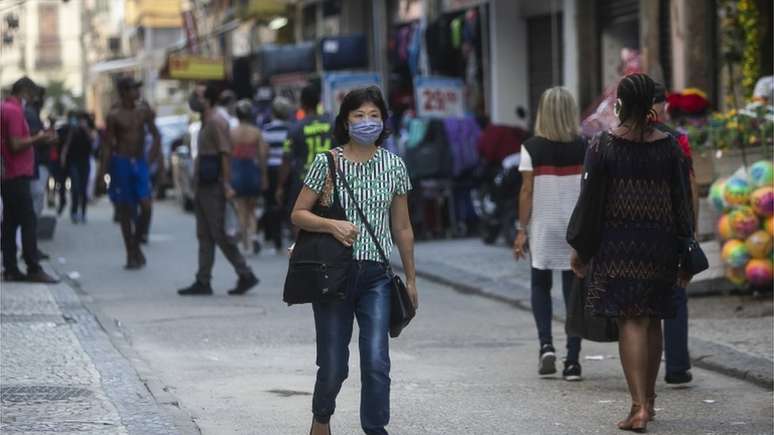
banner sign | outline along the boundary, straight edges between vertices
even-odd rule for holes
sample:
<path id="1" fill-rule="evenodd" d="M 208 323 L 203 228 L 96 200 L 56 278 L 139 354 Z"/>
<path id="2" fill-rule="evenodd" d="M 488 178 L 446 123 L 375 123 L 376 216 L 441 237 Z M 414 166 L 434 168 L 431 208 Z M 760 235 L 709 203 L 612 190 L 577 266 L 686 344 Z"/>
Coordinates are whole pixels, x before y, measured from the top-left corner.
<path id="1" fill-rule="evenodd" d="M 170 78 L 174 79 L 191 80 L 223 80 L 225 77 L 225 70 L 224 63 L 222 58 L 208 58 L 199 56 L 181 55 L 170 55 L 168 62 Z"/>
<path id="2" fill-rule="evenodd" d="M 382 88 L 382 83 L 380 74 L 371 72 L 363 73 L 329 73 L 324 75 L 323 96 L 323 102 L 325 111 L 334 115 L 338 113 L 339 107 L 345 95 L 349 92 L 354 89 L 371 86 L 376 86 Z"/>
<path id="3" fill-rule="evenodd" d="M 417 76 L 414 81 L 416 108 L 417 115 L 421 117 L 435 117 L 439 118 L 456 117 L 460 117 L 464 116 L 464 85 L 461 79 L 447 77 L 433 76 Z"/>

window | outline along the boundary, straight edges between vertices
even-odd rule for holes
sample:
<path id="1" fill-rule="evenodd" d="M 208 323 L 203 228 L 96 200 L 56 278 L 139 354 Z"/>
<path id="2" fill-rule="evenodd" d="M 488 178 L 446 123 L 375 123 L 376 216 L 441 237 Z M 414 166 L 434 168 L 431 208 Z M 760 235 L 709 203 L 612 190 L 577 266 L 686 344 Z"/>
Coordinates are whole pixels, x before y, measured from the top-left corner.
<path id="1" fill-rule="evenodd" d="M 58 4 L 40 4 L 38 7 L 38 38 L 36 68 L 55 68 L 61 66 L 61 43 L 58 26 L 59 17 Z"/>

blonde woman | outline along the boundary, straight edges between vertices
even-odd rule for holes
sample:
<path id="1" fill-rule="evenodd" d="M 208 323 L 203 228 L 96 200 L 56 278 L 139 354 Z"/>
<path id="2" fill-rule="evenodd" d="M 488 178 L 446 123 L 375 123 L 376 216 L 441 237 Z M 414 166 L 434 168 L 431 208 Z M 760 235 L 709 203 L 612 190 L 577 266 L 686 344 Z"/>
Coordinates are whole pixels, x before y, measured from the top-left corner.
<path id="1" fill-rule="evenodd" d="M 541 96 L 535 124 L 535 136 L 524 142 L 521 151 L 520 169 L 523 179 L 519 202 L 519 218 L 513 252 L 515 260 L 526 259 L 529 250 L 531 265 L 531 303 L 540 342 L 538 372 L 540 376 L 556 374 L 556 354 L 552 338 L 552 305 L 551 292 L 553 270 L 561 271 L 564 297 L 567 301 L 573 278 L 570 261 L 572 251 L 565 239 L 567 226 L 580 191 L 580 180 L 586 147 L 586 143 L 579 135 L 579 113 L 574 99 L 568 90 L 562 87 L 554 87 L 545 91 Z M 580 337 L 568 337 L 563 376 L 565 380 L 576 381 L 581 379 L 581 367 L 578 361 L 581 343 Z"/>

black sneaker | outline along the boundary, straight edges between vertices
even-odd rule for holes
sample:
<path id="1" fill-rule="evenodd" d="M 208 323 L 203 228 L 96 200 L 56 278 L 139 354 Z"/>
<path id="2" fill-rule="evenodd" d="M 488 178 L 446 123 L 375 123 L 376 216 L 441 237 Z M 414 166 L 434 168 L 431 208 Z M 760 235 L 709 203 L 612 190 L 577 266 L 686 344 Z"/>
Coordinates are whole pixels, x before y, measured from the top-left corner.
<path id="1" fill-rule="evenodd" d="M 39 283 L 46 284 L 55 284 L 59 282 L 59 280 L 51 276 L 41 269 L 33 272 L 28 272 L 27 277 L 27 282 Z"/>
<path id="2" fill-rule="evenodd" d="M 556 355 L 554 347 L 550 344 L 544 344 L 541 348 L 539 356 L 539 360 L 538 371 L 539 375 L 548 375 L 556 373 Z"/>
<path id="3" fill-rule="evenodd" d="M 7 270 L 3 271 L 2 276 L 2 280 L 6 282 L 27 282 L 27 276 L 19 270 L 15 269 L 16 270 Z"/>
<path id="4" fill-rule="evenodd" d="M 576 362 L 569 362 L 565 361 L 564 365 L 563 376 L 564 380 L 569 381 L 580 381 L 582 378 L 581 374 L 582 370 L 580 364 Z"/>
<path id="5" fill-rule="evenodd" d="M 665 382 L 668 384 L 684 384 L 692 382 L 692 375 L 690 371 L 686 370 L 686 371 L 671 373 L 667 373 L 665 376 Z"/>
<path id="6" fill-rule="evenodd" d="M 260 280 L 252 273 L 248 274 L 250 275 L 240 276 L 236 286 L 234 289 L 228 291 L 228 295 L 241 295 L 245 293 L 258 284 Z"/>
<path id="7" fill-rule="evenodd" d="M 200 295 L 212 295 L 213 292 L 210 284 L 204 284 L 196 280 L 191 286 L 178 290 L 178 294 L 184 296 L 189 295 L 193 296 Z"/>

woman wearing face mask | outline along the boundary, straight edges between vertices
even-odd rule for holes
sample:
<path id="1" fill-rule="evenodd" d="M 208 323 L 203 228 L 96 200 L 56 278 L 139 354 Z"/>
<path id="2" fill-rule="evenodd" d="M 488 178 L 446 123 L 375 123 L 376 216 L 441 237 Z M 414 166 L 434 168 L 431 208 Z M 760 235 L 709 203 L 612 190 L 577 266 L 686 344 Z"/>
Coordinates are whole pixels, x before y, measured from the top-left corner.
<path id="1" fill-rule="evenodd" d="M 316 329 L 318 370 L 313 399 L 313 421 L 310 433 L 314 435 L 327 435 L 331 433 L 329 423 L 335 407 L 335 399 L 348 373 L 348 347 L 352 334 L 354 317 L 358 320 L 362 392 L 361 397 L 361 426 L 366 434 L 387 434 L 385 427 L 389 422 L 390 364 L 388 345 L 391 285 L 376 244 L 369 235 L 339 177 L 336 188 L 349 221 L 339 221 L 322 218 L 311 212 L 329 178 L 327 159 L 324 154 L 318 154 L 313 161 L 291 216 L 293 223 L 306 231 L 331 233 L 341 243 L 353 247 L 355 263 L 346 300 L 334 303 L 314 303 L 313 307 Z M 405 164 L 401 158 L 380 147 L 389 132 L 383 127 L 387 117 L 387 109 L 380 90 L 375 87 L 353 90 L 345 96 L 335 121 L 334 140 L 340 146 L 331 150 L 337 167 L 352 188 L 355 199 L 359 204 L 388 257 L 394 241 L 398 248 L 406 275 L 408 291 L 416 307 L 417 301 L 413 252 L 413 232 L 410 223 L 406 196 L 411 187 Z"/>

